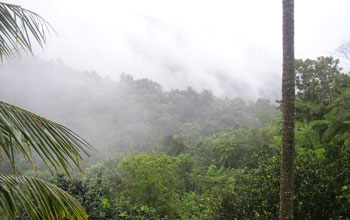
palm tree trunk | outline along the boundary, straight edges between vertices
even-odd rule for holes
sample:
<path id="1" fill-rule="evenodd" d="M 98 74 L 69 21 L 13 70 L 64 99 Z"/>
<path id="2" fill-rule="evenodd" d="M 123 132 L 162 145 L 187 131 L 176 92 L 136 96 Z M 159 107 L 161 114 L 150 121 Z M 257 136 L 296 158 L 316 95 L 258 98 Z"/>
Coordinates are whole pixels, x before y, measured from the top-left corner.
<path id="1" fill-rule="evenodd" d="M 294 191 L 293 187 L 294 183 L 294 160 L 295 154 L 294 143 L 295 135 L 294 131 L 295 123 L 295 108 L 294 104 L 295 100 L 295 78 L 294 55 L 294 0 L 283 0 L 283 65 L 282 88 L 282 129 L 282 143 L 281 168 L 280 191 L 280 220 L 293 220 L 293 203 Z"/>

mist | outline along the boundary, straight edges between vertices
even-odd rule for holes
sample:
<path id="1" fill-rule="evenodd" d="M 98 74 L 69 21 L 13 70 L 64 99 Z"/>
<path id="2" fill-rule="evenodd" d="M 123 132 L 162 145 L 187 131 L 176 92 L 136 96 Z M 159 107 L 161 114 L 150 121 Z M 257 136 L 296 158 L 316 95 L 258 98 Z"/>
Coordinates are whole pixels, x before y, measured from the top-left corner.
<path id="1" fill-rule="evenodd" d="M 36 12 L 48 20 L 54 29 L 50 34 L 47 44 L 44 48 L 34 48 L 35 58 L 22 54 L 20 58 L 6 60 L 0 71 L 2 77 L 0 98 L 10 103 L 23 107 L 69 127 L 106 152 L 130 149 L 140 149 L 159 144 L 163 137 L 170 134 L 185 134 L 189 124 L 205 126 L 199 122 L 188 117 L 208 111 L 208 120 L 214 120 L 214 114 L 245 112 L 241 122 L 254 125 L 255 105 L 261 105 L 261 98 L 268 100 L 269 111 L 276 113 L 274 101 L 281 98 L 281 4 L 274 2 L 249 1 L 238 3 L 223 1 L 219 3 L 211 1 L 172 2 L 168 1 L 129 1 L 128 3 L 104 1 L 98 4 L 92 1 L 40 1 L 24 2 L 22 6 Z M 345 19 L 350 8 L 349 1 L 340 1 L 335 5 L 317 1 L 296 1 L 296 54 L 298 58 L 313 58 L 324 55 L 333 55 L 338 46 L 349 38 L 350 33 L 346 28 L 348 19 Z M 206 97 L 220 107 L 209 110 L 196 109 L 192 106 Z M 223 115 L 224 126 L 219 129 L 230 127 L 237 123 L 239 117 L 227 120 Z M 220 130 L 212 124 L 212 131 L 204 135 L 211 136 Z M 260 118 L 258 124 L 265 120 Z"/>
<path id="2" fill-rule="evenodd" d="M 40 0 L 33 2 L 23 2 L 23 6 L 32 10 L 46 18 L 55 29 L 57 33 L 52 32 L 45 50 L 36 49 L 34 54 L 46 60 L 59 59 L 72 68 L 81 71 L 93 71 L 117 81 L 122 73 L 130 74 L 137 79 L 145 78 L 153 80 L 161 84 L 165 90 L 193 88 L 197 91 L 208 89 L 218 96 L 241 97 L 248 99 L 256 99 L 260 97 L 279 99 L 280 95 L 281 58 L 281 3 L 273 1 L 264 2 L 251 0 L 243 2 L 222 1 L 218 2 L 210 1 L 138 1 L 119 2 L 103 1 L 99 3 L 92 1 L 49 1 Z M 329 1 L 300 1 L 296 0 L 296 58 L 313 58 L 332 54 L 340 43 L 349 39 L 348 20 L 349 2 L 345 0 L 339 1 L 335 4 Z"/>
<path id="3" fill-rule="evenodd" d="M 132 0 L 126 1 L 58 0 L 14 1 L 6 2 L 21 5 L 25 10 L 18 6 L 1 3 L 1 21 L 0 114 L 0 219 L 33 216 L 33 218 L 136 219 L 277 219 L 285 213 L 296 219 L 349 219 L 350 139 L 350 61 L 349 0 L 236 1 L 190 0 Z M 282 50 L 282 1 L 284 24 L 292 24 L 284 34 L 283 44 L 284 51 L 283 98 L 281 102 Z M 282 202 L 286 198 L 291 204 Z"/>
<path id="4" fill-rule="evenodd" d="M 218 70 L 212 70 L 217 78 L 221 80 L 219 86 L 236 95 L 222 97 L 215 95 L 210 89 L 198 91 L 192 88 L 166 90 L 158 82 L 147 79 L 137 79 L 128 74 L 121 75 L 118 81 L 105 77 L 100 76 L 97 72 L 80 71 L 72 69 L 60 60 L 43 60 L 37 57 L 23 57 L 9 61 L 0 70 L 0 99 L 28 110 L 68 127 L 92 144 L 96 148 L 93 159 L 107 157 L 119 152 L 137 152 L 159 148 L 163 138 L 169 135 L 183 135 L 190 142 L 197 142 L 193 133 L 197 134 L 197 138 L 204 136 L 210 137 L 221 130 L 240 124 L 263 126 L 267 121 L 267 117 L 258 113 L 263 110 L 272 114 L 278 113 L 274 100 L 264 99 L 251 100 L 241 98 L 252 91 L 247 91 L 248 85 L 238 79 L 236 81 L 225 78 L 225 73 Z M 274 94 L 276 88 L 272 88 L 263 92 Z"/>
<path id="5" fill-rule="evenodd" d="M 209 121 L 215 118 L 214 113 L 231 112 L 246 111 L 241 122 L 253 125 L 256 111 L 252 110 L 261 98 L 268 100 L 271 110 L 276 107 L 273 103 L 281 98 L 281 26 L 280 3 L 253 1 L 234 3 L 230 1 L 215 2 L 209 1 L 178 2 L 152 1 L 147 2 L 133 1 L 126 3 L 104 1 L 98 4 L 91 1 L 69 3 L 65 1 L 41 1 L 23 2 L 23 7 L 33 10 L 48 20 L 54 29 L 50 34 L 47 44 L 44 48 L 34 48 L 35 57 L 22 54 L 19 58 L 7 60 L 1 68 L 1 99 L 30 110 L 69 127 L 106 152 L 147 148 L 159 144 L 164 136 L 174 134 L 185 134 L 189 124 L 200 127 L 205 125 L 195 118 L 197 114 L 202 115 L 206 112 Z M 301 58 L 312 58 L 323 55 L 332 55 L 341 42 L 347 40 L 349 35 L 346 25 L 347 9 L 350 5 L 347 1 L 340 1 L 336 6 L 313 1 L 307 3 L 296 1 L 296 55 Z M 206 97 L 218 106 L 209 110 L 202 108 L 195 109 L 193 105 Z M 236 124 L 240 117 L 228 120 L 223 116 L 224 126 L 219 129 L 228 128 Z M 209 136 L 220 130 L 211 124 L 212 131 L 204 135 Z M 332 23 L 332 25 L 322 25 L 322 22 Z M 327 9 L 329 13 L 323 13 Z"/>

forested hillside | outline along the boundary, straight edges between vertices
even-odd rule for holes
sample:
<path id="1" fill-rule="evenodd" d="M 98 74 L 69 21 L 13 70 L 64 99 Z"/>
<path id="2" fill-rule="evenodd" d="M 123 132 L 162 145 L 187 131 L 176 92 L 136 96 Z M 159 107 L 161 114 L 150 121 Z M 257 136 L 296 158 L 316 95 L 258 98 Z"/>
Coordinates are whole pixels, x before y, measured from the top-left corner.
<path id="1" fill-rule="evenodd" d="M 252 101 L 235 98 L 224 98 L 213 95 L 209 90 L 197 91 L 192 89 L 164 91 L 158 83 L 148 79 L 134 79 L 131 75 L 123 74 L 118 82 L 100 76 L 96 73 L 75 71 L 56 61 L 33 60 L 31 68 L 27 67 L 26 61 L 6 66 L 1 70 L 0 98 L 39 113 L 69 127 L 91 142 L 96 149 L 86 165 L 84 176 L 75 175 L 74 180 L 61 175 L 51 179 L 52 182 L 74 195 L 86 209 L 90 219 L 209 219 L 250 219 L 278 220 L 281 130 L 279 105 L 265 98 Z M 350 219 L 350 76 L 339 67 L 339 61 L 331 57 L 322 57 L 315 59 L 296 60 L 296 119 L 296 134 L 295 219 L 301 220 L 328 219 Z M 22 170 L 33 175 L 43 175 L 43 169 L 33 172 L 21 162 Z M 4 162 L 2 168 L 6 170 Z"/>
<path id="2" fill-rule="evenodd" d="M 118 152 L 139 152 L 159 148 L 163 139 L 170 135 L 180 135 L 193 144 L 201 137 L 211 137 L 219 132 L 238 125 L 261 127 L 268 123 L 271 117 L 278 112 L 272 101 L 265 99 L 259 99 L 255 101 L 244 100 L 238 97 L 234 98 L 222 98 L 214 96 L 210 90 L 196 91 L 190 88 L 186 90 L 174 90 L 166 91 L 156 82 L 149 79 L 133 79 L 132 75 L 122 74 L 118 82 L 100 76 L 95 72 L 84 72 L 76 71 L 66 66 L 61 61 L 46 61 L 34 58 L 28 58 L 20 60 L 16 60 L 0 69 L 0 75 L 2 79 L 0 83 L 0 99 L 38 113 L 52 120 L 67 126 L 89 141 L 96 148 L 98 156 L 102 157 Z"/>

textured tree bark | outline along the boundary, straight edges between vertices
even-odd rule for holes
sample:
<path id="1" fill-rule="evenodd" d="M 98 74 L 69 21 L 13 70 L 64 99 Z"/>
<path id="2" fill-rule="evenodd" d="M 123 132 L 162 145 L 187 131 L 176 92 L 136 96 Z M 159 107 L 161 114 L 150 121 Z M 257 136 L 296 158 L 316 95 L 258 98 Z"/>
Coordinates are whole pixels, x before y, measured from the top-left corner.
<path id="1" fill-rule="evenodd" d="M 283 0 L 283 62 L 282 85 L 282 133 L 281 164 L 280 195 L 280 220 L 290 220 L 294 219 L 293 215 L 294 179 L 294 164 L 295 150 L 294 145 L 295 135 L 294 131 L 295 123 L 295 77 L 294 54 L 294 0 Z"/>

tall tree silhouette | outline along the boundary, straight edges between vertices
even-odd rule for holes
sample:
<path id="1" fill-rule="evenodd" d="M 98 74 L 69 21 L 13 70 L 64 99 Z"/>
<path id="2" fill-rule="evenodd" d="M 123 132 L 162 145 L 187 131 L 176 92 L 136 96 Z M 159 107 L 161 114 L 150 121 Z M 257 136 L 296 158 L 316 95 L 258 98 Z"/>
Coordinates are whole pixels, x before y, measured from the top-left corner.
<path id="1" fill-rule="evenodd" d="M 280 220 L 293 220 L 293 201 L 294 191 L 293 187 L 294 183 L 294 167 L 295 149 L 294 145 L 295 135 L 294 129 L 295 125 L 295 77 L 294 54 L 294 0 L 283 0 L 283 65 L 282 88 L 282 143 L 281 168 L 280 191 Z"/>

